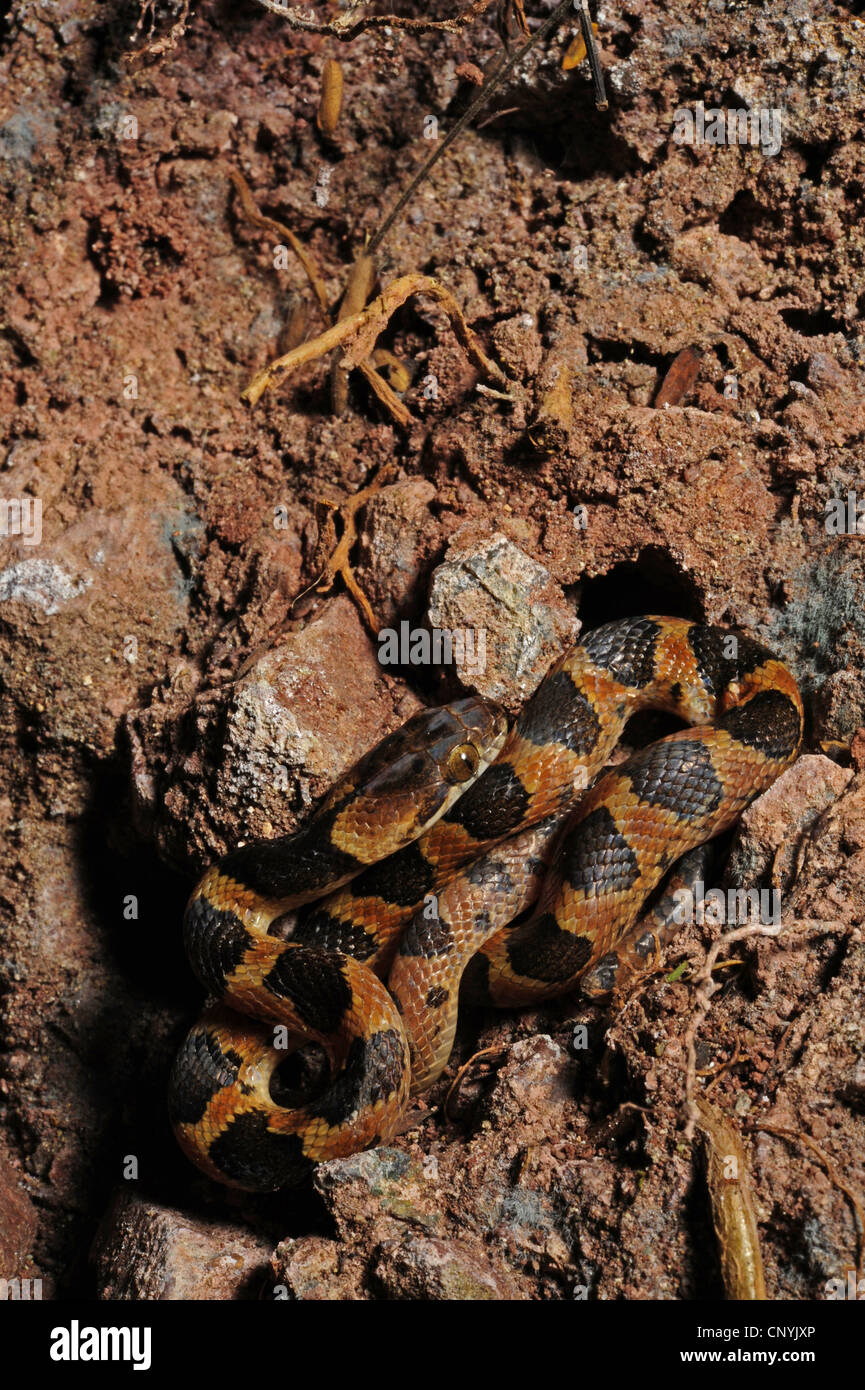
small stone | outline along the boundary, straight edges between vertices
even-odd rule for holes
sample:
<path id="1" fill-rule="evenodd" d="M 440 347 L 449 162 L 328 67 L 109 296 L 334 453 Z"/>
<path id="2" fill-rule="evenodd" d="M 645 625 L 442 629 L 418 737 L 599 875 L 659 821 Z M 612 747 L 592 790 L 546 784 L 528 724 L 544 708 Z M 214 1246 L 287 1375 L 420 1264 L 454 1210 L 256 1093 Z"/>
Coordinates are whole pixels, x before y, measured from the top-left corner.
<path id="1" fill-rule="evenodd" d="M 101 1300 L 171 1300 L 215 1301 L 256 1297 L 261 1278 L 266 1274 L 273 1243 L 254 1235 L 248 1228 L 221 1222 L 206 1222 L 124 1192 L 115 1199 L 102 1221 L 93 1246 Z"/>
<path id="2" fill-rule="evenodd" d="M 852 770 L 843 768 L 824 755 L 808 755 L 801 758 L 783 773 L 772 786 L 746 809 L 737 827 L 729 864 L 728 875 L 730 882 L 746 887 L 754 887 L 769 876 L 777 850 L 783 845 L 787 869 L 791 868 L 796 847 L 802 835 L 810 828 L 825 809 L 840 797 L 853 776 Z"/>
<path id="3" fill-rule="evenodd" d="M 363 1260 L 349 1251 L 339 1242 L 316 1235 L 282 1241 L 274 1253 L 272 1267 L 274 1272 L 272 1296 L 275 1300 L 308 1301 L 355 1301 L 369 1299 L 364 1284 L 365 1266 Z"/>
<path id="4" fill-rule="evenodd" d="M 6 1160 L 0 1160 L 0 1278 L 24 1277 L 26 1263 L 29 1258 L 36 1235 L 37 1213 L 21 1182 L 21 1175 Z"/>
<path id="5" fill-rule="evenodd" d="M 466 634 L 464 658 L 455 662 L 462 684 L 512 709 L 519 708 L 534 691 L 555 658 L 574 642 L 578 629 L 577 619 L 550 573 L 499 532 L 485 542 L 461 543 L 459 531 L 450 546 L 445 560 L 433 574 L 429 610 L 430 622 L 436 627 Z"/>
<path id="6" fill-rule="evenodd" d="M 388 1298 L 402 1300 L 464 1301 L 507 1301 L 524 1298 L 516 1283 L 490 1265 L 481 1247 L 462 1241 L 405 1236 L 401 1241 L 385 1241 L 373 1272 Z"/>
<path id="7" fill-rule="evenodd" d="M 435 1201 L 435 1185 L 412 1162 L 408 1156 L 399 1150 L 382 1147 L 343 1159 L 330 1160 L 318 1166 L 313 1181 L 344 1239 L 356 1239 L 359 1229 L 384 1222 L 384 1233 L 395 1234 L 404 1222 L 435 1232 L 440 1223 L 440 1214 Z"/>
<path id="8" fill-rule="evenodd" d="M 822 394 L 843 389 L 847 381 L 847 376 L 843 369 L 834 357 L 826 353 L 816 353 L 809 359 L 807 367 L 807 377 L 808 383 L 818 394 Z"/>
<path id="9" fill-rule="evenodd" d="M 356 574 L 379 621 L 386 625 L 392 624 L 397 615 L 420 611 L 425 588 L 424 571 L 441 545 L 441 527 L 429 507 L 436 494 L 436 487 L 426 479 L 416 477 L 404 480 L 384 488 L 370 500 L 365 511 L 365 521 L 360 536 L 359 557 Z"/>
<path id="10" fill-rule="evenodd" d="M 533 378 L 539 369 L 542 357 L 542 346 L 540 336 L 531 315 L 523 313 L 496 324 L 491 336 L 498 356 L 508 374 L 520 380 Z"/>

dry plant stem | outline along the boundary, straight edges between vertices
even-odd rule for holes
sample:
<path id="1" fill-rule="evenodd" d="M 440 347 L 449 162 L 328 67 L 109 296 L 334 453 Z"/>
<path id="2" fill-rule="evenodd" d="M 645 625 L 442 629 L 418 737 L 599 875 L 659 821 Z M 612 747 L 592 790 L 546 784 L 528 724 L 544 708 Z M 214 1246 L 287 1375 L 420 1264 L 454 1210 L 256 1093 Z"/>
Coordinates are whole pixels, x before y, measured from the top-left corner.
<path id="1" fill-rule="evenodd" d="M 726 1298 L 733 1300 L 766 1300 L 766 1291 L 756 1218 L 748 1177 L 747 1158 L 739 1136 L 723 1114 L 701 1096 L 696 1102 L 697 1123 L 705 1138 L 706 1158 L 706 1174 Z M 733 1159 L 733 1172 L 729 1170 Z"/>
<path id="2" fill-rule="evenodd" d="M 485 82 L 478 95 L 410 181 L 385 219 L 370 239 L 366 249 L 370 254 L 380 246 L 421 183 L 426 179 L 434 166 L 457 137 L 487 104 L 493 93 L 532 48 L 539 44 L 560 25 L 572 7 L 572 0 L 563 0 L 553 13 L 527 42 L 512 55 L 504 55 Z"/>
<path id="3" fill-rule="evenodd" d="M 405 427 L 409 426 L 415 422 L 415 418 L 396 394 L 384 377 L 368 361 L 358 364 L 358 369 L 365 378 L 371 389 L 377 398 L 389 411 L 397 423 Z"/>
<path id="4" fill-rule="evenodd" d="M 261 213 L 254 201 L 248 186 L 240 173 L 227 164 L 224 168 L 236 189 L 244 216 L 253 224 L 264 230 L 271 231 L 284 240 L 294 252 L 306 274 L 321 309 L 329 318 L 329 303 L 326 287 L 313 259 L 293 232 L 284 224 Z M 413 423 L 414 418 L 384 379 L 371 364 L 363 362 L 357 365 L 375 395 L 390 412 L 397 423 L 405 427 Z"/>
<path id="5" fill-rule="evenodd" d="M 357 315 L 363 310 L 375 283 L 376 275 L 375 263 L 371 256 L 364 254 L 356 259 L 351 268 L 347 284 L 337 315 L 337 323 Z M 348 370 L 343 366 L 341 353 L 334 356 L 331 368 L 331 401 L 333 413 L 338 417 L 344 414 L 348 405 Z"/>
<path id="6" fill-rule="evenodd" d="M 321 91 L 317 122 L 318 128 L 326 138 L 332 137 L 335 133 L 342 107 L 344 84 L 342 69 L 338 61 L 328 57 L 323 65 Z"/>
<path id="7" fill-rule="evenodd" d="M 487 103 L 497 87 L 531 49 L 557 28 L 571 8 L 572 0 L 562 0 L 555 11 L 522 47 L 510 56 L 504 55 L 478 96 L 408 185 L 367 245 L 365 254 L 370 257 L 383 241 L 416 190 L 453 141 Z M 296 9 L 266 0 L 258 0 L 265 7 L 283 16 L 294 27 L 347 38 L 378 21 L 399 28 L 439 28 L 454 31 L 484 12 L 491 0 L 479 0 L 466 14 L 453 21 L 432 22 L 407 20 L 402 22 L 381 17 L 353 17 L 351 13 L 327 26 L 318 25 Z M 347 372 L 359 365 L 377 397 L 382 400 L 401 424 L 413 419 L 385 381 L 363 359 L 373 347 L 380 328 L 370 340 L 369 349 L 355 356 L 352 349 L 335 365 L 332 375 L 333 406 L 339 415 L 347 403 Z M 452 295 L 431 278 L 403 277 L 388 289 L 387 294 L 410 279 L 426 280 L 428 292 L 441 301 L 448 312 L 454 331 L 473 364 L 502 387 L 508 384 L 504 374 L 484 355 Z M 264 218 L 257 210 L 240 175 L 230 172 L 247 214 L 261 226 L 282 233 L 303 264 L 323 308 L 327 300 L 322 298 L 323 287 L 311 261 L 294 234 L 272 219 Z M 253 379 L 242 396 L 253 405 L 273 382 L 310 357 L 297 357 L 301 347 L 273 362 Z M 345 340 L 338 336 L 326 347 L 327 332 L 314 341 L 319 345 L 318 357 Z M 391 313 L 411 294 L 420 290 L 410 290 L 391 309 Z M 375 304 L 384 303 L 384 294 Z"/>
<path id="8" fill-rule="evenodd" d="M 298 259 L 308 278 L 321 308 L 328 314 L 329 305 L 326 287 L 312 258 L 290 228 L 280 222 L 261 213 L 255 204 L 248 186 L 240 173 L 229 165 L 223 165 L 238 195 L 245 218 L 254 225 L 264 230 L 272 231 L 287 243 Z"/>
<path id="9" fill-rule="evenodd" d="M 369 29 L 385 28 L 423 32 L 440 31 L 455 33 L 470 24 L 488 9 L 493 0 L 477 0 L 468 10 L 452 19 L 438 21 L 406 18 L 393 15 L 368 15 L 356 13 L 360 7 L 356 5 L 347 13 L 329 22 L 321 22 L 310 17 L 307 9 L 281 3 L 277 0 L 256 0 L 262 7 L 284 19 L 291 29 L 332 36 L 344 42 Z"/>
<path id="10" fill-rule="evenodd" d="M 587 0 L 581 0 L 580 19 L 583 40 L 587 54 L 594 87 L 596 106 L 598 110 L 606 110 L 608 105 L 602 69 L 600 63 L 598 51 L 594 38 L 594 30 Z"/>
<path id="11" fill-rule="evenodd" d="M 479 394 L 511 404 L 515 404 L 515 397 L 511 394 L 497 390 L 480 383 L 475 387 Z"/>
<path id="12" fill-rule="evenodd" d="M 160 56 L 164 53 L 175 49 L 179 40 L 185 34 L 190 15 L 191 0 L 183 0 L 180 15 L 166 35 L 160 39 L 152 40 L 141 50 L 126 53 L 122 59 L 130 65 L 140 58 L 151 56 Z M 135 42 L 143 27 L 145 16 L 150 15 L 150 34 L 152 35 L 154 27 L 154 11 L 156 0 L 144 0 L 131 42 Z"/>
<path id="13" fill-rule="evenodd" d="M 317 359 L 345 344 L 343 364 L 347 371 L 357 366 L 373 351 L 376 340 L 387 325 L 394 312 L 413 295 L 425 295 L 439 302 L 447 314 L 455 334 L 471 363 L 480 373 L 504 387 L 509 384 L 503 372 L 483 351 L 476 336 L 469 327 L 455 298 L 441 283 L 429 276 L 414 273 L 400 277 L 390 285 L 363 311 L 337 323 L 320 335 L 274 361 L 256 375 L 243 393 L 243 398 L 253 405 L 259 401 L 264 392 L 304 363 Z"/>
<path id="14" fill-rule="evenodd" d="M 393 475 L 393 465 L 384 465 L 372 482 L 338 506 L 333 507 L 343 521 L 343 534 L 327 559 L 322 573 L 294 599 L 292 609 L 307 594 L 316 588 L 329 593 L 337 576 L 342 578 L 350 594 L 358 606 L 371 634 L 376 637 L 380 628 L 368 601 L 354 578 L 350 563 L 350 554 L 357 537 L 355 517 L 359 509 Z"/>
<path id="15" fill-rule="evenodd" d="M 802 1144 L 812 1152 L 824 1168 L 834 1186 L 846 1196 L 853 1210 L 857 1244 L 857 1261 L 856 1266 L 857 1282 L 862 1278 L 865 1265 L 865 1212 L 860 1194 L 840 1179 L 827 1156 L 809 1136 L 789 1128 L 758 1119 L 751 1128 L 785 1138 Z"/>
<path id="16" fill-rule="evenodd" d="M 697 987 L 695 1005 L 685 1036 L 687 1063 L 685 1091 L 685 1108 L 687 1119 L 684 1137 L 689 1141 L 693 1140 L 694 1130 L 701 1118 L 695 1098 L 696 1090 L 696 1037 L 708 1013 L 712 996 L 722 986 L 712 978 L 712 974 L 720 954 L 735 942 L 758 936 L 777 937 L 783 929 L 779 926 L 747 925 L 727 933 L 719 938 L 712 946 L 706 955 L 702 969 L 693 977 L 693 982 Z"/>
<path id="17" fill-rule="evenodd" d="M 740 1043 L 736 1038 L 734 1055 L 724 1061 L 707 1068 L 699 1069 L 695 1074 L 701 1078 L 713 1078 L 703 1091 L 707 1094 L 712 1084 L 728 1069 L 740 1059 Z"/>
<path id="18" fill-rule="evenodd" d="M 502 1045 L 496 1045 L 481 1050 L 473 1054 L 459 1069 L 446 1095 L 443 1108 L 445 1114 L 448 1118 L 452 1118 L 450 1111 L 450 1105 L 453 1095 L 457 1091 L 469 1069 L 473 1066 L 478 1059 L 487 1056 L 502 1056 L 506 1050 Z"/>

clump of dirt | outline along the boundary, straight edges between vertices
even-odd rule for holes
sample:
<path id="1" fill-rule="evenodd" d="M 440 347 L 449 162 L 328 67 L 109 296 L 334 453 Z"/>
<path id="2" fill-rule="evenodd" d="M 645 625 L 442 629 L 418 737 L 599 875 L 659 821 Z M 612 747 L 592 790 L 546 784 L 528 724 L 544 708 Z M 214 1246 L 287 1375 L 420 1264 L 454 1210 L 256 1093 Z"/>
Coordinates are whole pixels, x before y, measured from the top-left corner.
<path id="1" fill-rule="evenodd" d="M 346 593 L 318 594 L 329 512 L 390 465 L 393 474 L 360 516 L 354 573 L 381 627 L 428 616 L 433 575 L 447 558 L 507 545 L 548 576 L 554 644 L 575 614 L 585 629 L 630 612 L 666 612 L 749 628 L 791 663 L 808 698 L 810 750 L 853 776 L 841 784 L 820 765 L 790 791 L 799 852 L 786 860 L 783 937 L 742 947 L 699 1039 L 701 1066 L 719 1069 L 713 1098 L 745 1128 L 770 1297 L 813 1298 L 856 1260 L 855 1220 L 832 1171 L 862 1188 L 862 798 L 863 655 L 863 216 L 862 76 L 865 24 L 839 3 L 722 9 L 636 0 L 596 16 L 611 108 L 596 111 L 587 69 L 560 70 L 573 22 L 517 67 L 487 113 L 442 159 L 376 257 L 380 285 L 420 271 L 446 284 L 508 388 L 480 379 L 437 304 L 411 298 L 380 340 L 408 370 L 402 426 L 354 371 L 347 414 L 333 415 L 327 363 L 307 364 L 251 408 L 240 397 L 253 375 L 284 350 L 298 312 L 314 335 L 328 325 L 298 261 L 241 212 L 227 169 L 241 170 L 261 211 L 292 229 L 315 260 L 334 309 L 353 261 L 431 145 L 459 116 L 502 51 L 493 11 L 458 33 L 365 32 L 350 43 L 294 32 L 258 6 L 203 0 L 173 49 L 127 64 L 138 6 L 93 0 L 11 0 L 0 23 L 0 192 L 4 208 L 0 580 L 0 722 L 12 776 L 2 800 L 1 894 L 9 922 L 2 958 L 0 1186 L 6 1271 L 43 1278 L 45 1296 L 104 1292 L 133 1297 L 347 1297 L 721 1297 L 697 1149 L 681 1143 L 682 1087 L 693 992 L 683 980 L 654 982 L 611 1021 L 574 1000 L 520 1015 L 467 1014 L 449 1072 L 392 1148 L 343 1162 L 277 1203 L 251 1202 L 203 1183 L 178 1155 L 163 1115 L 166 1069 L 201 1000 L 180 950 L 179 921 L 194 870 L 239 840 L 292 828 L 351 759 L 424 703 L 461 689 L 452 669 L 381 666 L 374 636 Z M 677 142 L 677 111 L 696 113 L 765 112 L 764 144 Z M 332 138 L 315 124 L 323 65 L 337 56 L 345 72 L 344 110 Z M 654 407 L 662 380 L 682 349 L 699 356 L 698 376 L 678 404 Z M 240 1253 L 199 1285 L 190 1264 L 232 1240 Z M 767 816 L 766 844 L 740 843 L 731 864 L 764 863 L 780 846 Z M 488 1046 L 493 1060 L 443 1104 L 458 1065 Z M 700 957 L 712 930 L 694 926 L 673 951 Z M 816 1142 L 829 1168 L 806 1145 L 759 1128 L 762 1120 Z"/>

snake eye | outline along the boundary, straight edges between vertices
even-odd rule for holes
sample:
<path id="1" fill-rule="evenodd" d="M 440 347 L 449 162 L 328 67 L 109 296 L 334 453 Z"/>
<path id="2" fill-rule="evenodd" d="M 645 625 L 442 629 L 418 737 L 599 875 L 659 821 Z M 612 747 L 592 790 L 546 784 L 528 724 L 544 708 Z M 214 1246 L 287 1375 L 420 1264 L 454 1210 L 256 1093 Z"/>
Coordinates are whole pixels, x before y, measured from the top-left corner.
<path id="1" fill-rule="evenodd" d="M 454 747 L 448 755 L 444 771 L 448 781 L 452 783 L 464 783 L 474 776 L 479 766 L 480 756 L 476 747 L 471 743 L 467 742 Z"/>

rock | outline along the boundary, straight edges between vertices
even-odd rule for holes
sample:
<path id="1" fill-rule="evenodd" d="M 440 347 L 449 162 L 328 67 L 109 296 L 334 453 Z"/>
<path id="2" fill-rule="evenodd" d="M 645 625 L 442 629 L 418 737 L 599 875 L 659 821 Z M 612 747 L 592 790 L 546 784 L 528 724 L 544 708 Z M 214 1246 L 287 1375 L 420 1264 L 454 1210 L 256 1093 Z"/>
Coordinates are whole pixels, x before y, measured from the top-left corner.
<path id="1" fill-rule="evenodd" d="M 72 600 L 80 596 L 93 581 L 90 575 L 80 580 L 74 579 L 57 564 L 43 559 L 24 559 L 6 568 L 0 575 L 0 604 L 15 602 L 41 608 L 46 615 L 52 616 Z"/>
<path id="2" fill-rule="evenodd" d="M 261 655 L 235 681 L 200 697 L 194 692 L 195 673 L 180 671 L 165 700 L 133 714 L 126 723 L 132 747 L 132 773 L 139 827 L 155 835 L 165 855 L 190 868 L 254 838 L 291 832 L 325 791 L 366 751 L 422 706 L 406 684 L 387 675 L 350 599 L 341 595 L 325 603 L 313 620 Z"/>
<path id="3" fill-rule="evenodd" d="M 444 1301 L 512 1300 L 525 1298 L 516 1282 L 491 1266 L 486 1257 L 482 1246 L 464 1241 L 405 1236 L 401 1241 L 384 1241 L 373 1272 L 388 1299 Z"/>
<path id="4" fill-rule="evenodd" d="M 491 335 L 496 354 L 508 374 L 518 380 L 529 380 L 537 374 L 542 358 L 542 346 L 533 315 L 525 312 L 495 324 Z"/>
<path id="5" fill-rule="evenodd" d="M 538 1033 L 531 1037 L 516 1042 L 510 1050 L 505 1064 L 499 1069 L 489 1103 L 487 1113 L 498 1121 L 505 1120 L 516 1110 L 526 1123 L 532 1113 L 547 1115 L 553 1103 L 563 1104 L 572 1098 L 576 1065 L 548 1034 Z"/>
<path id="6" fill-rule="evenodd" d="M 865 685 L 861 673 L 851 668 L 833 672 L 821 685 L 815 699 L 815 722 L 822 740 L 844 744 L 848 743 L 859 727 L 865 724 Z"/>
<path id="7" fill-rule="evenodd" d="M 440 1213 L 436 1206 L 434 1182 L 415 1166 L 406 1154 L 398 1150 L 382 1147 L 343 1159 L 337 1159 L 318 1165 L 313 1182 L 344 1239 L 354 1240 L 362 1228 L 374 1227 L 382 1235 L 398 1235 L 406 1222 L 433 1233 L 440 1224 Z"/>
<path id="8" fill-rule="evenodd" d="M 111 512 L 96 508 L 55 536 L 50 533 L 56 522 L 48 505 L 39 526 L 39 553 L 31 553 L 26 542 L 16 540 L 18 555 L 0 571 L 0 659 L 6 672 L 4 683 L 20 709 L 20 716 L 37 727 L 46 744 L 108 756 L 114 749 L 118 718 L 137 703 L 141 688 L 156 679 L 179 632 L 188 622 L 188 585 L 177 557 L 176 536 L 185 525 L 195 525 L 177 487 L 165 483 L 160 500 L 148 506 L 132 502 L 124 509 Z"/>
<path id="9" fill-rule="evenodd" d="M 309 1236 L 296 1239 L 287 1239 L 278 1246 L 271 1261 L 274 1274 L 273 1298 L 301 1301 L 355 1301 L 368 1299 L 369 1295 L 365 1288 L 365 1261 L 340 1242 L 316 1236 Z"/>
<path id="10" fill-rule="evenodd" d="M 575 639 L 579 624 L 551 574 L 499 532 L 484 542 L 461 543 L 459 531 L 449 546 L 446 558 L 433 574 L 429 610 L 432 626 L 466 634 L 464 658 L 455 662 L 462 683 L 512 710 L 519 708 L 532 693 L 553 662 Z"/>
<path id="11" fill-rule="evenodd" d="M 99 1283 L 98 1297 L 104 1300 L 186 1300 L 201 1301 L 255 1298 L 272 1249 L 272 1243 L 255 1235 L 249 1228 L 222 1222 L 207 1222 L 123 1192 L 115 1199 L 99 1227 L 92 1251 Z"/>
<path id="12" fill-rule="evenodd" d="M 770 877 L 777 850 L 783 846 L 783 854 L 779 868 L 780 882 L 784 882 L 792 869 L 801 839 L 814 825 L 819 816 L 842 795 L 853 775 L 851 769 L 844 769 L 823 755 L 806 755 L 788 768 L 769 789 L 746 809 L 737 827 L 727 871 L 727 878 L 731 883 L 748 888 L 756 887 Z"/>
<path id="13" fill-rule="evenodd" d="M 383 736 L 421 706 L 405 689 L 396 692 L 402 701 L 397 719 L 381 667 L 351 600 L 341 596 L 326 605 L 319 618 L 264 655 L 236 682 L 227 708 L 223 754 L 216 785 L 223 804 L 247 813 L 252 806 L 275 826 L 284 820 L 286 803 L 303 809 Z"/>
<path id="14" fill-rule="evenodd" d="M 756 294 L 766 285 L 769 275 L 766 264 L 752 244 L 737 237 L 719 233 L 717 227 L 701 227 L 690 228 L 677 237 L 673 244 L 670 258 L 672 264 L 684 278 L 712 287 L 721 294 L 732 299 L 742 296 Z"/>
<path id="15" fill-rule="evenodd" d="M 21 1174 L 4 1158 L 0 1158 L 0 1279 L 27 1278 L 27 1263 L 30 1258 L 37 1226 L 37 1212 L 21 1183 Z"/>
<path id="16" fill-rule="evenodd" d="M 436 495 L 436 487 L 425 478 L 414 477 L 385 487 L 371 499 L 365 510 L 365 522 L 360 534 L 359 558 L 356 573 L 378 619 L 385 626 L 390 625 L 398 615 L 415 615 L 420 612 L 425 585 L 423 577 L 432 557 L 441 546 L 441 525 L 430 510 L 430 503 Z"/>
<path id="17" fill-rule="evenodd" d="M 809 360 L 807 366 L 807 379 L 810 386 L 819 394 L 844 390 L 849 381 L 848 375 L 840 365 L 835 357 L 827 353 L 820 352 L 814 354 Z"/>

